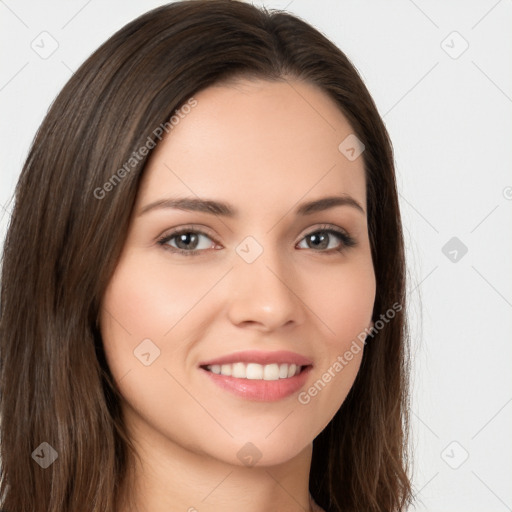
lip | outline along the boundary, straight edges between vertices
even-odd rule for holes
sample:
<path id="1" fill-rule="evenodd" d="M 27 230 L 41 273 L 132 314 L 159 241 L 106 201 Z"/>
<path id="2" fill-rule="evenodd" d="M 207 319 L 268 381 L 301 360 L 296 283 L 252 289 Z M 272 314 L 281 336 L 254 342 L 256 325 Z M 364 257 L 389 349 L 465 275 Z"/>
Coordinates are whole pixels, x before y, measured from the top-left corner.
<path id="1" fill-rule="evenodd" d="M 284 363 L 295 364 L 298 366 L 311 366 L 313 363 L 309 358 L 290 351 L 263 351 L 248 350 L 237 352 L 199 363 L 199 366 L 230 364 L 239 362 L 248 363 L 255 363 L 263 365 L 275 363 L 281 364 Z"/>
<path id="2" fill-rule="evenodd" d="M 205 375 L 215 384 L 221 388 L 247 400 L 251 400 L 261 402 L 273 402 L 281 400 L 290 396 L 300 390 L 304 385 L 313 366 L 307 365 L 299 374 L 289 378 L 271 381 L 240 378 L 236 378 L 213 373 L 203 368 L 199 368 L 200 372 Z M 253 358 L 252 362 L 256 362 Z M 235 360 L 240 362 L 240 359 Z"/>
<path id="3" fill-rule="evenodd" d="M 212 382 L 221 388 L 247 400 L 266 402 L 274 402 L 285 398 L 295 393 L 304 386 L 313 365 L 311 359 L 294 352 L 281 350 L 277 351 L 266 351 L 246 350 L 236 352 L 199 363 L 199 369 L 201 373 L 206 375 Z M 238 363 L 255 363 L 263 365 L 288 363 L 304 367 L 299 374 L 289 378 L 271 381 L 263 380 L 239 378 L 217 374 L 206 370 L 205 366 Z"/>

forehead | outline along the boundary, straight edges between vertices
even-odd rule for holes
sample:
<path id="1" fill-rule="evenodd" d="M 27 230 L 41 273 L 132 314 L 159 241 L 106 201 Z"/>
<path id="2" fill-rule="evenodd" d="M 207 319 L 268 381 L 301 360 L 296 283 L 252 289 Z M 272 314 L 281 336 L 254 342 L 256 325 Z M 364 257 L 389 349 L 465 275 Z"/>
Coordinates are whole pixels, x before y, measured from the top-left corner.
<path id="1" fill-rule="evenodd" d="M 278 82 L 242 79 L 228 84 L 212 86 L 193 96 L 198 104 L 181 115 L 179 121 L 153 152 L 141 183 L 140 194 L 144 199 L 153 200 L 166 194 L 224 198 L 242 205 L 249 205 L 258 197 L 260 207 L 276 205 L 286 197 L 293 202 L 305 197 L 337 193 L 346 193 L 354 196 L 362 205 L 366 202 L 363 157 L 350 161 L 338 148 L 341 142 L 353 133 L 353 129 L 334 101 L 318 87 L 304 82 L 290 80 Z"/>

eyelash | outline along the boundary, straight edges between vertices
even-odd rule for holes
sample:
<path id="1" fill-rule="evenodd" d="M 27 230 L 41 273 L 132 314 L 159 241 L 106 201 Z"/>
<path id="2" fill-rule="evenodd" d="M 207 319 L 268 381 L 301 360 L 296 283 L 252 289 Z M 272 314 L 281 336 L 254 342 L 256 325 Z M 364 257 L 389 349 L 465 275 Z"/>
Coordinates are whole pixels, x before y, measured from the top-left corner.
<path id="1" fill-rule="evenodd" d="M 327 255 L 332 255 L 342 253 L 348 248 L 356 246 L 357 244 L 356 240 L 342 230 L 331 225 L 323 225 L 318 228 L 306 234 L 301 240 L 318 233 L 326 233 L 337 236 L 341 240 L 342 244 L 341 248 L 335 249 L 314 251 L 314 252 L 323 253 Z M 186 250 L 173 247 L 166 244 L 171 240 L 183 234 L 188 234 L 192 233 L 206 236 L 216 243 L 219 243 L 205 232 L 190 227 L 185 227 L 164 235 L 156 242 L 166 250 L 187 256 L 193 256 L 205 251 L 204 249 Z"/>

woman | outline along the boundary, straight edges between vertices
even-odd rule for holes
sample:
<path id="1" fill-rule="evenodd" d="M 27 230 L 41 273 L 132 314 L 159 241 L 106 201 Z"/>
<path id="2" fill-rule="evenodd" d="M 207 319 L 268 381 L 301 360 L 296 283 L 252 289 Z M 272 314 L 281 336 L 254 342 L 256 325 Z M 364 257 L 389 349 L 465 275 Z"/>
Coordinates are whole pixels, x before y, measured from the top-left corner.
<path id="1" fill-rule="evenodd" d="M 310 25 L 284 11 L 271 13 L 241 2 L 192 0 L 170 4 L 143 15 L 117 32 L 81 66 L 54 102 L 33 143 L 16 190 L 16 201 L 4 248 L 1 301 L 1 498 L 5 511 L 232 511 L 403 511 L 412 499 L 407 470 L 407 382 L 404 252 L 391 146 L 385 127 L 364 84 L 344 54 Z"/>

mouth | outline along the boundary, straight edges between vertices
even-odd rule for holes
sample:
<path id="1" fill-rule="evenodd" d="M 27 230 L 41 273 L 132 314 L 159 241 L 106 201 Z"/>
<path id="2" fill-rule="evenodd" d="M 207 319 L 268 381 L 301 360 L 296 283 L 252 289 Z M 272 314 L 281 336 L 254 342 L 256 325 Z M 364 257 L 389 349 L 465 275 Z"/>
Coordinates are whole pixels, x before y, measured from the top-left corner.
<path id="1" fill-rule="evenodd" d="M 217 388 L 212 392 L 217 394 L 219 389 L 243 399 L 258 402 L 276 402 L 292 396 L 305 386 L 309 374 L 313 367 L 312 365 L 297 365 L 293 363 L 274 363 L 263 365 L 256 363 L 248 363 L 239 362 L 230 364 L 214 365 L 203 365 L 198 368 L 207 380 L 207 385 L 213 385 Z"/>

